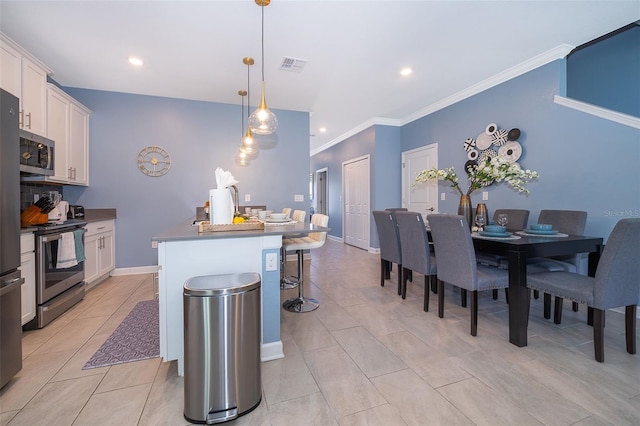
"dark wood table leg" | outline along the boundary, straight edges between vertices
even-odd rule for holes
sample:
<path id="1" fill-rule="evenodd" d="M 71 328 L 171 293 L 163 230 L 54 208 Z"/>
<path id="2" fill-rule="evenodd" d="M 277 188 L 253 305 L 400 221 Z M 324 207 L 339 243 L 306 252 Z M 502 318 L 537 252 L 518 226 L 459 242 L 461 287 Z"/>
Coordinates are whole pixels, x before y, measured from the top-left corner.
<path id="1" fill-rule="evenodd" d="M 529 309 L 527 305 L 529 303 L 528 292 L 526 285 L 526 253 L 515 251 L 508 252 L 509 272 L 509 341 L 513 344 L 520 347 L 527 346 L 527 338 L 528 316 Z"/>

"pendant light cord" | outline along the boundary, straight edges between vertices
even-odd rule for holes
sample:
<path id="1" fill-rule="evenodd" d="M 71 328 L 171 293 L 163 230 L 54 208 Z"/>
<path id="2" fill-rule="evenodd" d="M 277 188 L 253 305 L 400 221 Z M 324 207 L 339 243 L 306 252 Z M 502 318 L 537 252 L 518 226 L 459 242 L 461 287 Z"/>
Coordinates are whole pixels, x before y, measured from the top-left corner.
<path id="1" fill-rule="evenodd" d="M 244 96 L 241 96 L 242 100 L 241 109 L 241 131 L 241 138 L 244 134 Z"/>
<path id="2" fill-rule="evenodd" d="M 262 28 L 261 43 L 262 67 L 262 82 L 264 83 L 265 78 L 264 77 L 264 5 L 261 6 L 262 23 L 261 28 Z"/>
<path id="3" fill-rule="evenodd" d="M 248 64 L 247 65 L 247 115 L 248 119 L 250 115 L 250 66 L 252 65 Z"/>

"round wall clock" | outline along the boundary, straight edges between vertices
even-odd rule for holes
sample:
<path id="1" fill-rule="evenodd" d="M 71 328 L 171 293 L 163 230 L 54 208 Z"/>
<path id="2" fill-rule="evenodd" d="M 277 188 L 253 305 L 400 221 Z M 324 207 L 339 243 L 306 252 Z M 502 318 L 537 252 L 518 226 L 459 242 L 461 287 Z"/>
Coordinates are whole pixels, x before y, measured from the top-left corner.
<path id="1" fill-rule="evenodd" d="M 144 175 L 155 177 L 163 175 L 168 172 L 171 166 L 171 158 L 169 153 L 161 147 L 155 146 L 148 146 L 140 151 L 137 160 L 138 167 Z"/>

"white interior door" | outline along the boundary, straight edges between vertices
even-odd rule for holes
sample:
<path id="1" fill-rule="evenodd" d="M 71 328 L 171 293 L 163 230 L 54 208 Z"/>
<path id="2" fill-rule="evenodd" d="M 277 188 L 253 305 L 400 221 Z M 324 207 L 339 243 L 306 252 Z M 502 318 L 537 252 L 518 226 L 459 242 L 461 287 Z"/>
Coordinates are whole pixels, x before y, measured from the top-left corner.
<path id="1" fill-rule="evenodd" d="M 343 210 L 343 228 L 344 242 L 351 245 L 367 250 L 369 249 L 370 209 L 370 173 L 369 156 L 343 163 L 343 195 L 344 199 Z"/>
<path id="2" fill-rule="evenodd" d="M 402 190 L 403 198 L 402 205 L 410 211 L 420 212 L 423 216 L 438 211 L 438 190 L 437 181 L 431 181 L 426 183 L 414 185 L 415 179 L 419 172 L 425 169 L 429 169 L 437 166 L 437 144 L 432 144 L 402 153 L 402 164 L 403 168 L 402 179 Z"/>

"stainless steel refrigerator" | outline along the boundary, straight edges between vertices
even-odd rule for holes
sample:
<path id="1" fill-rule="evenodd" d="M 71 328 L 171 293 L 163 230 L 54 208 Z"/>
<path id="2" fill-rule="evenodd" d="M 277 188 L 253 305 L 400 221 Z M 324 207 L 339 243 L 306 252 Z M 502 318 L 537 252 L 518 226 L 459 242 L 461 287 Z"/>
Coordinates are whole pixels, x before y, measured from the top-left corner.
<path id="1" fill-rule="evenodd" d="M 4 386 L 22 367 L 22 351 L 21 340 L 22 336 L 21 319 L 21 285 L 24 281 L 18 268 L 20 264 L 20 199 L 19 144 L 18 125 L 19 105 L 18 98 L 0 88 L 0 387 Z"/>

